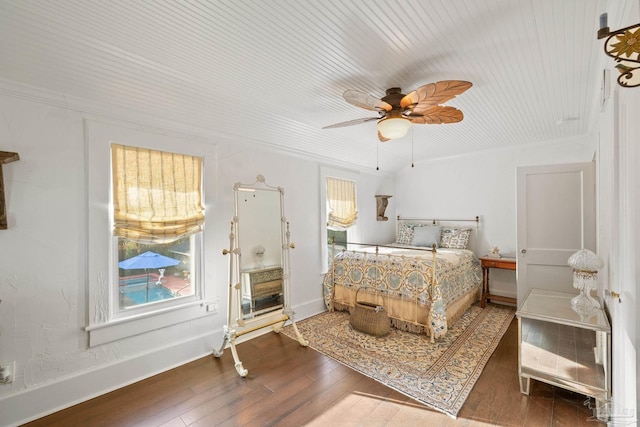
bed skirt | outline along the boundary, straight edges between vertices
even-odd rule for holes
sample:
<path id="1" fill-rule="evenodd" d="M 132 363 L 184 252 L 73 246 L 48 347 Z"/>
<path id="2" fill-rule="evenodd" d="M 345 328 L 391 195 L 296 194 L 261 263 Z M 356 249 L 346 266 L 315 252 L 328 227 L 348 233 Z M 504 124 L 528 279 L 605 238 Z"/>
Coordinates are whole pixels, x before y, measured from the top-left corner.
<path id="1" fill-rule="evenodd" d="M 424 333 L 428 335 L 432 335 L 429 323 L 429 307 L 415 302 L 392 297 L 383 296 L 371 293 L 361 293 L 360 300 L 375 304 L 384 306 L 394 328 L 414 333 Z M 481 288 L 477 287 L 460 296 L 446 308 L 447 325 L 452 326 L 472 304 L 480 299 Z M 332 305 L 334 310 L 351 312 L 354 304 L 355 293 L 352 289 L 341 286 L 336 286 Z"/>

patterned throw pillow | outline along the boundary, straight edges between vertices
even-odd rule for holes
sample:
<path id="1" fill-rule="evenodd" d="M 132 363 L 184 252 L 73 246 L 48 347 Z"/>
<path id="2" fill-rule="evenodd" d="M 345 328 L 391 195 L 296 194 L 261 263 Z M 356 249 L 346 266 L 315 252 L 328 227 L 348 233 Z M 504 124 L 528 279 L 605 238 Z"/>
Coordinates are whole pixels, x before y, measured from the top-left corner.
<path id="1" fill-rule="evenodd" d="M 399 226 L 397 238 L 396 243 L 406 245 L 410 245 L 413 239 L 413 232 L 414 224 L 402 223 Z"/>
<path id="2" fill-rule="evenodd" d="M 459 228 L 447 227 L 443 227 L 441 237 L 441 242 L 440 246 L 444 248 L 459 249 L 466 249 L 468 245 L 471 231 L 471 229 Z"/>

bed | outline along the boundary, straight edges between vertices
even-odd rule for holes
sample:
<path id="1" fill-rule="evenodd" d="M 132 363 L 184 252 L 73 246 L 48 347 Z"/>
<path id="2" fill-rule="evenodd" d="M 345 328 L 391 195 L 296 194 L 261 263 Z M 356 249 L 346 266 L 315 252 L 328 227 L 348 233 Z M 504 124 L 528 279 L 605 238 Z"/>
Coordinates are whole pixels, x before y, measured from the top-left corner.
<path id="1" fill-rule="evenodd" d="M 358 295 L 358 301 L 382 305 L 390 318 L 392 326 L 403 330 L 430 335 L 431 340 L 445 335 L 447 331 L 470 306 L 480 298 L 482 279 L 480 262 L 473 249 L 477 240 L 479 217 L 474 220 L 454 220 L 470 222 L 476 226 L 447 225 L 441 220 L 425 220 L 414 218 L 398 219 L 398 228 L 396 241 L 387 245 L 371 245 L 356 243 L 348 243 L 348 248 L 336 254 L 332 261 L 330 269 L 323 282 L 325 302 L 329 310 L 352 310 L 357 289 L 363 288 Z"/>

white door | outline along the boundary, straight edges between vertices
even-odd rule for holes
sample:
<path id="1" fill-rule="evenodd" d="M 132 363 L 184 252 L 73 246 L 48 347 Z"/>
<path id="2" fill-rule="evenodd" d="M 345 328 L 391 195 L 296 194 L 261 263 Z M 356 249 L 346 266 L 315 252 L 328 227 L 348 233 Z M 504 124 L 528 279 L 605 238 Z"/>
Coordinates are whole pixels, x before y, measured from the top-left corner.
<path id="1" fill-rule="evenodd" d="M 577 293 L 572 284 L 572 271 L 566 262 L 572 254 L 583 248 L 595 251 L 596 242 L 595 235 L 595 199 L 594 162 L 586 163 L 564 164 L 522 167 L 517 168 L 517 296 L 518 304 L 522 302 L 531 288 L 535 288 Z"/>

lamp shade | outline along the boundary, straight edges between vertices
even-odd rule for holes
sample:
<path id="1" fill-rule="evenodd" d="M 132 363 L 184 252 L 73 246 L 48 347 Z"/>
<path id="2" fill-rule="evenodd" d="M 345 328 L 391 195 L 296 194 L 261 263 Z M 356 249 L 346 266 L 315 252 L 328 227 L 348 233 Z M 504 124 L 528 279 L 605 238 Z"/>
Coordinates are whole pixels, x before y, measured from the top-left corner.
<path id="1" fill-rule="evenodd" d="M 377 125 L 377 129 L 384 138 L 391 139 L 400 138 L 405 136 L 411 126 L 411 121 L 405 118 L 397 117 L 391 117 L 380 120 Z"/>
<path id="2" fill-rule="evenodd" d="M 587 271 L 591 271 L 593 272 L 598 270 L 604 266 L 604 262 L 598 255 L 591 251 L 587 249 L 582 249 L 569 257 L 568 261 L 568 265 L 576 270 Z"/>

